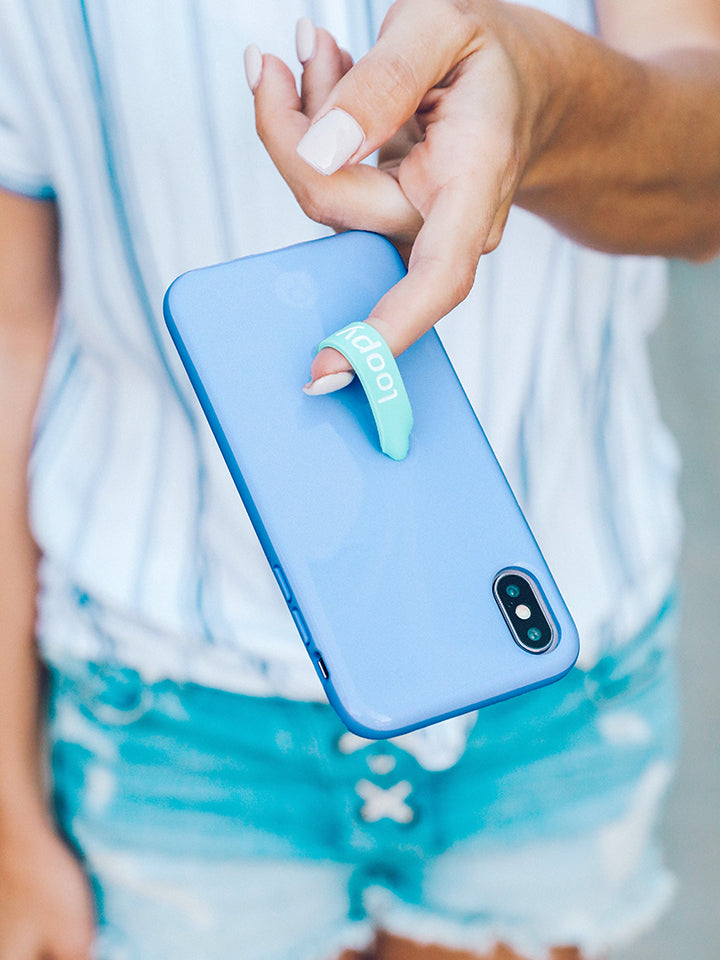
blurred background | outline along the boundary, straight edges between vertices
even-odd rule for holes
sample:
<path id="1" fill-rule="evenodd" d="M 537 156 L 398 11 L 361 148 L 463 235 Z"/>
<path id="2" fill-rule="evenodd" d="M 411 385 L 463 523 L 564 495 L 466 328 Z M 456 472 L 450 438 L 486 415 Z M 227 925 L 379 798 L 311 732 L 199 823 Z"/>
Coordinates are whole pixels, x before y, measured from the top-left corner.
<path id="1" fill-rule="evenodd" d="M 683 727 L 683 743 L 679 771 L 664 816 L 662 833 L 667 859 L 680 883 L 674 906 L 653 932 L 612 960 L 717 960 L 720 954 L 720 259 L 706 266 L 673 263 L 668 319 L 655 334 L 651 345 L 656 383 L 665 419 L 679 444 L 684 464 L 681 491 L 687 525 L 681 576 L 683 612 L 678 646 Z"/>

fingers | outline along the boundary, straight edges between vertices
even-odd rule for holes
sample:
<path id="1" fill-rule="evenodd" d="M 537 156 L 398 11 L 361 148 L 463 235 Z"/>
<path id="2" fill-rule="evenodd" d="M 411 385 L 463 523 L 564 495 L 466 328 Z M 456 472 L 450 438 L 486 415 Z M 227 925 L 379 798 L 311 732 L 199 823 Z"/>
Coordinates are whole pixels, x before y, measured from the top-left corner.
<path id="1" fill-rule="evenodd" d="M 310 124 L 306 111 L 325 98 L 351 61 L 347 53 L 339 49 L 330 34 L 309 24 L 298 30 L 298 46 L 301 53 L 311 58 L 304 65 L 301 97 L 297 91 L 294 78 L 289 68 L 275 56 L 246 52 L 246 65 L 249 60 L 248 81 L 254 80 L 255 115 L 258 133 L 271 158 L 308 216 L 337 230 L 363 229 L 381 233 L 400 243 L 412 242 L 423 220 L 393 178 L 368 165 L 361 165 L 329 179 L 309 167 L 295 150 Z"/>
<path id="2" fill-rule="evenodd" d="M 3 938 L 0 944 L 0 960 L 93 960 L 94 956 L 93 946 L 95 938 L 94 928 L 74 930 L 68 930 L 62 919 L 58 923 L 56 929 L 51 932 L 39 928 L 44 918 L 36 916 L 35 921 L 17 925 L 8 929 L 9 924 L 3 923 Z"/>
<path id="3" fill-rule="evenodd" d="M 368 156 L 393 136 L 414 113 L 427 91 L 444 79 L 456 64 L 466 57 L 477 41 L 478 26 L 474 18 L 462 9 L 465 5 L 446 0 L 399 0 L 389 12 L 376 45 L 338 81 L 317 112 L 318 116 L 297 148 L 304 160 L 324 175 L 331 175 L 349 162 L 356 162 Z"/>
<path id="4" fill-rule="evenodd" d="M 302 109 L 306 116 L 311 119 L 329 95 L 333 88 L 352 64 L 352 60 L 347 52 L 340 49 L 331 34 L 326 30 L 315 27 L 309 18 L 300 18 L 296 30 L 296 43 L 298 58 L 303 65 L 303 71 L 301 81 L 301 93 Z"/>
<path id="5" fill-rule="evenodd" d="M 79 944 L 67 943 L 69 944 L 58 943 L 54 948 L 52 953 L 47 954 L 43 953 L 41 956 L 43 960 L 47 957 L 53 960 L 94 960 L 95 955 L 92 948 L 92 943 L 84 944 Z"/>
<path id="6" fill-rule="evenodd" d="M 468 6 L 456 0 L 398 0 L 391 9 L 376 46 L 354 67 L 329 34 L 302 22 L 298 27 L 298 53 L 304 65 L 300 97 L 289 69 L 274 57 L 261 58 L 260 73 L 247 73 L 254 90 L 258 131 L 272 159 L 309 217 L 339 229 L 368 229 L 386 235 L 402 248 L 412 247 L 407 275 L 381 299 L 368 319 L 398 355 L 469 294 L 480 255 L 499 243 L 511 203 L 523 151 L 518 145 L 516 122 L 519 116 L 517 86 L 500 47 L 474 22 Z M 307 393 L 327 392 L 348 383 L 349 363 L 335 350 L 322 350 L 313 361 Z M 390 173 L 356 162 L 390 139 L 383 158 Z"/>
<path id="7" fill-rule="evenodd" d="M 468 195 L 470 183 L 461 181 L 446 185 L 438 195 L 413 246 L 408 272 L 378 303 L 367 320 L 383 337 L 396 357 L 467 296 L 473 284 L 478 261 L 495 223 L 496 204 L 487 204 L 484 217 L 469 218 L 468 206 L 478 206 Z M 311 366 L 311 382 L 347 369 L 349 364 L 334 350 L 325 349 L 318 353 Z"/>
<path id="8" fill-rule="evenodd" d="M 512 86 L 504 82 L 493 88 L 492 77 L 502 75 L 503 59 L 496 51 L 490 58 L 483 50 L 484 69 L 478 70 L 471 57 L 456 70 L 452 84 L 443 90 L 437 103 L 428 106 L 424 139 L 415 145 L 396 170 L 404 194 L 425 219 L 412 249 L 407 276 L 380 300 L 368 320 L 384 337 L 394 354 L 398 355 L 466 297 L 472 287 L 479 257 L 499 245 L 522 167 L 522 147 L 512 122 L 518 114 L 518 97 Z M 344 369 L 337 355 L 323 350 L 315 359 L 311 368 L 312 380 Z"/>
<path id="9" fill-rule="evenodd" d="M 506 147 L 489 148 L 482 141 L 483 127 L 466 133 L 470 155 L 476 161 L 465 164 L 457 154 L 457 136 L 452 124 L 437 124 L 428 139 L 417 146 L 400 169 L 400 182 L 405 192 L 424 216 L 424 224 L 415 241 L 409 261 L 407 275 L 380 300 L 367 320 L 384 338 L 396 357 L 465 298 L 471 290 L 480 256 L 494 249 L 499 243 L 511 205 L 514 189 Z M 347 369 L 347 363 L 336 351 L 323 350 L 315 358 L 311 367 L 311 382 Z M 454 173 L 450 176 L 446 160 L 454 143 L 456 151 Z"/>

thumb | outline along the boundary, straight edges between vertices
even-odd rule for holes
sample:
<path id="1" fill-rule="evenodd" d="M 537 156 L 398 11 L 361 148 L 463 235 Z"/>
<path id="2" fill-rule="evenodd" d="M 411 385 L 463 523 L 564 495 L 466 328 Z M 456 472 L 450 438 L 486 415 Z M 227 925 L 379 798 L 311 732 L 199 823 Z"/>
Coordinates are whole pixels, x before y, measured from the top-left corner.
<path id="1" fill-rule="evenodd" d="M 443 79 L 470 51 L 476 35 L 476 23 L 451 0 L 398 0 L 389 11 L 376 44 L 335 86 L 319 110 L 311 126 L 297 147 L 298 154 L 319 172 L 329 176 L 349 162 L 360 162 L 390 139 L 416 111 L 426 93 Z"/>

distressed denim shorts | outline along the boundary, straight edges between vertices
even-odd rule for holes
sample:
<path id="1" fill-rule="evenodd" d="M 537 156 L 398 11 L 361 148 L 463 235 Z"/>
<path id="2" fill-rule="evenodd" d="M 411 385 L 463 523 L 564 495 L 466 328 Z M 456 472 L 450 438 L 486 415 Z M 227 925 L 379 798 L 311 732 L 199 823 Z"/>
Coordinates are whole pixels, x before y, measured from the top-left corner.
<path id="1" fill-rule="evenodd" d="M 98 923 L 95 960 L 333 960 L 344 948 L 368 946 L 378 928 L 421 941 L 481 952 L 501 940 L 525 956 L 543 958 L 551 944 L 578 944 L 589 958 L 628 940 L 652 923 L 671 897 L 673 881 L 661 863 L 651 835 L 671 773 L 676 745 L 676 698 L 670 644 L 674 618 L 670 601 L 652 624 L 617 656 L 607 656 L 588 673 L 575 669 L 560 682 L 481 710 L 462 758 L 448 770 L 428 771 L 395 743 L 366 741 L 348 733 L 328 705 L 248 696 L 170 681 L 147 683 L 131 668 L 72 660 L 49 662 L 50 743 L 57 823 L 83 861 L 96 896 Z"/>

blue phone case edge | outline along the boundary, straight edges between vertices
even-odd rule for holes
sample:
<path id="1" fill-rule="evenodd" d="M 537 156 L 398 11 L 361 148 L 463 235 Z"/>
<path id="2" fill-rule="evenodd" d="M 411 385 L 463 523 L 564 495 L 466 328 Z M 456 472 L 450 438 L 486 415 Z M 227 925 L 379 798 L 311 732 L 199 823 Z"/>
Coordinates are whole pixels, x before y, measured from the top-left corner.
<path id="1" fill-rule="evenodd" d="M 384 739 L 404 734 L 427 725 L 428 721 L 421 721 L 391 729 L 378 729 L 367 726 L 349 712 L 338 697 L 333 685 L 324 675 L 318 661 L 319 656 L 300 608 L 294 600 L 294 592 L 270 538 L 197 370 L 187 350 L 173 318 L 170 304 L 173 290 L 188 277 L 208 268 L 204 267 L 187 271 L 176 278 L 166 291 L 163 301 L 163 316 L 170 335 L 250 519 L 264 553 L 276 578 L 279 569 L 289 587 L 291 599 L 284 597 L 296 621 L 296 627 L 305 644 L 316 672 L 330 702 L 349 730 L 367 739 Z M 560 671 L 529 684 L 508 691 L 502 694 L 435 717 L 431 722 L 438 722 L 543 687 L 560 679 L 572 669 L 578 657 L 579 645 L 576 627 L 571 617 L 564 632 L 574 650 L 574 656 Z M 537 542 L 511 487 L 498 462 L 500 471 L 533 540 Z M 438 341 L 456 379 L 456 373 L 438 336 Z M 243 260 L 266 256 L 265 252 L 237 259 Z M 470 404 L 471 410 L 480 430 L 483 428 Z M 284 250 L 307 244 L 293 244 Z M 388 246 L 392 246 L 385 238 L 380 237 Z M 285 593 L 278 582 L 278 589 Z M 310 243 L 321 243 L 322 239 Z M 393 246 L 393 252 L 399 257 Z"/>

